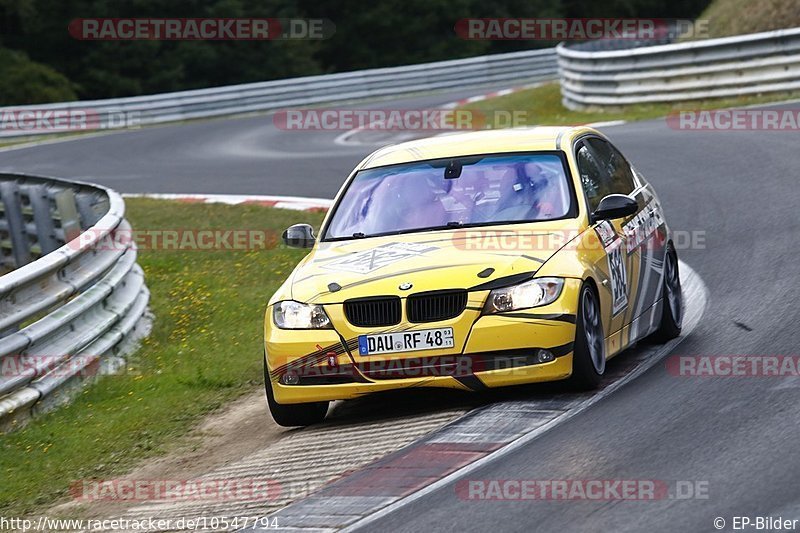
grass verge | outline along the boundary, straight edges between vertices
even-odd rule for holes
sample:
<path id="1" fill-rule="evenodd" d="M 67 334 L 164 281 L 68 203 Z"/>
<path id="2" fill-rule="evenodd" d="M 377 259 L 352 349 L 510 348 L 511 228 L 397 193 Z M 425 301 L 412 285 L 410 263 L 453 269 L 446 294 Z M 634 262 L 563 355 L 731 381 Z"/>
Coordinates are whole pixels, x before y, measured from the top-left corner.
<path id="1" fill-rule="evenodd" d="M 763 0 L 755 2 L 751 0 L 714 0 L 697 19 L 708 21 L 709 37 L 713 38 L 754 33 L 784 28 L 792 28 L 800 25 L 800 12 L 796 0 Z"/>
<path id="2" fill-rule="evenodd" d="M 555 82 L 519 91 L 503 96 L 488 99 L 468 104 L 460 108 L 481 112 L 490 127 L 508 127 L 507 120 L 514 113 L 517 118 L 514 122 L 515 126 L 532 125 L 576 125 L 597 122 L 617 120 L 633 121 L 663 117 L 674 111 L 683 110 L 703 110 L 752 105 L 800 98 L 800 91 L 779 93 L 733 98 L 683 102 L 671 104 L 639 104 L 604 110 L 573 111 L 562 105 L 559 83 Z"/>
<path id="3" fill-rule="evenodd" d="M 156 317 L 153 332 L 132 360 L 127 374 L 107 377 L 84 391 L 72 404 L 34 420 L 28 427 L 0 437 L 0 516 L 20 516 L 48 506 L 67 496 L 71 482 L 91 478 L 102 479 L 122 475 L 142 459 L 167 452 L 196 421 L 219 406 L 261 385 L 262 319 L 266 301 L 305 253 L 281 246 L 272 249 L 244 251 L 185 251 L 141 250 L 138 262 L 143 267 L 151 294 L 151 309 Z M 319 226 L 323 214 L 301 212 L 246 205 L 190 204 L 148 199 L 128 199 L 128 218 L 136 229 L 242 229 L 280 232 L 291 224 L 303 221 Z"/>

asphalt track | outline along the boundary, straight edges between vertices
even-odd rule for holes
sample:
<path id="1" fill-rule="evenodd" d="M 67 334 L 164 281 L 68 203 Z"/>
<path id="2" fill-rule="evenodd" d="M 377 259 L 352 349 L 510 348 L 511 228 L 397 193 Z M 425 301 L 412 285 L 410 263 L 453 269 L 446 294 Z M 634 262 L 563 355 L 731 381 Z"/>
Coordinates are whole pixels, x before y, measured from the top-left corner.
<path id="1" fill-rule="evenodd" d="M 272 114 L 238 118 L 188 122 L 183 124 L 160 126 L 36 147 L 0 152 L 0 171 L 15 170 L 100 183 L 124 193 L 205 193 L 263 194 L 332 198 L 345 178 L 356 164 L 377 146 L 341 145 L 334 142 L 344 131 L 287 131 L 274 127 Z M 359 109 L 428 109 L 475 94 L 473 90 L 420 96 L 400 101 L 375 101 L 351 105 Z"/>
<path id="2" fill-rule="evenodd" d="M 454 530 L 459 531 L 714 531 L 713 518 L 723 517 L 730 532 L 733 515 L 800 517 L 800 438 L 800 378 L 692 378 L 671 376 L 660 363 L 623 388 L 523 447 L 469 474 L 472 479 L 649 479 L 708 482 L 709 499 L 593 502 L 585 501 L 464 501 L 449 484 L 370 524 L 367 529 L 378 531 Z M 704 246 L 679 250 L 680 257 L 700 275 L 709 290 L 709 302 L 702 322 L 673 353 L 691 355 L 749 354 L 754 355 L 797 355 L 799 280 L 800 139 L 796 132 L 692 132 L 671 130 L 662 119 L 613 127 L 605 131 L 656 187 L 672 229 L 705 233 Z M 373 147 L 336 145 L 333 140 L 340 132 L 297 133 L 276 131 L 268 117 L 251 117 L 154 128 L 0 153 L 0 169 L 42 173 L 101 182 L 124 192 L 165 192 L 283 194 L 331 197 L 346 174 Z M 369 104 L 378 107 L 429 107 L 468 95 L 453 93 Z"/>

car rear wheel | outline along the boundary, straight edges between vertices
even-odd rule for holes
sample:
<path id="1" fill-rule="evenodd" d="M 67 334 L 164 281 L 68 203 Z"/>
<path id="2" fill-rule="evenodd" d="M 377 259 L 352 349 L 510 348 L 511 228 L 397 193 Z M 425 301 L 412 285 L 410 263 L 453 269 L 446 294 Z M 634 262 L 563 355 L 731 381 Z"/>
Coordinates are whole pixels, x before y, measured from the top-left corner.
<path id="1" fill-rule="evenodd" d="M 652 336 L 653 341 L 664 342 L 679 336 L 681 332 L 683 316 L 683 299 L 679 273 L 679 266 L 676 251 L 670 243 L 667 250 L 664 263 L 664 274 L 662 292 L 662 317 L 658 328 Z"/>
<path id="2" fill-rule="evenodd" d="M 264 377 L 267 402 L 271 414 L 275 422 L 281 426 L 288 427 L 306 426 L 321 422 L 325 419 L 330 402 L 317 402 L 294 404 L 280 404 L 276 402 L 265 358 L 264 363 Z"/>
<path id="3" fill-rule="evenodd" d="M 583 390 L 594 389 L 599 385 L 605 370 L 606 358 L 604 333 L 601 316 L 599 300 L 593 288 L 585 282 L 581 289 L 579 301 L 578 316 L 576 322 L 576 335 L 573 356 L 573 369 L 570 381 L 573 386 Z"/>

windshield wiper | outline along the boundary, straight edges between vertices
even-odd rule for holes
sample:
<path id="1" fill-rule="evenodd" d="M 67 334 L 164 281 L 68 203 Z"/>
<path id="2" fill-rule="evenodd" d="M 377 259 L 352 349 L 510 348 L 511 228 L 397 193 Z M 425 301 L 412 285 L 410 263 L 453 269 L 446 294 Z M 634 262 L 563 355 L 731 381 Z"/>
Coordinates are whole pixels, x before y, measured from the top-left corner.
<path id="1" fill-rule="evenodd" d="M 358 232 L 352 233 L 350 237 L 344 237 L 344 236 L 335 238 L 335 240 L 343 240 L 351 238 L 360 239 L 370 237 L 378 237 L 394 235 L 401 235 L 409 233 L 414 233 L 424 231 L 430 231 L 451 228 L 457 228 L 464 227 L 464 223 L 460 221 L 450 221 L 444 225 L 421 228 L 416 228 L 409 230 L 402 230 L 386 232 L 368 235 L 362 232 Z"/>

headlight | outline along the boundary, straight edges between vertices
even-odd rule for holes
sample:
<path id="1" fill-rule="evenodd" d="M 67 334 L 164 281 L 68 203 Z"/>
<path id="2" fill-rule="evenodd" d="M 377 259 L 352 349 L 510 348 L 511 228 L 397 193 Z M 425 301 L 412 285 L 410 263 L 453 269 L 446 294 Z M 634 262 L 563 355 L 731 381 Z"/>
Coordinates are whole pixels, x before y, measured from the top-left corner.
<path id="1" fill-rule="evenodd" d="M 273 308 L 273 319 L 276 325 L 282 329 L 329 329 L 332 327 L 329 319 L 322 306 L 306 304 L 294 301 L 282 301 L 275 304 Z"/>
<path id="2" fill-rule="evenodd" d="M 557 299 L 562 291 L 564 280 L 560 278 L 539 278 L 513 286 L 492 290 L 484 307 L 484 313 L 495 313 L 535 307 L 551 303 Z"/>

